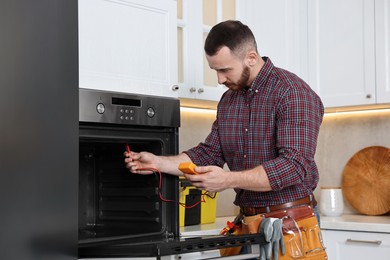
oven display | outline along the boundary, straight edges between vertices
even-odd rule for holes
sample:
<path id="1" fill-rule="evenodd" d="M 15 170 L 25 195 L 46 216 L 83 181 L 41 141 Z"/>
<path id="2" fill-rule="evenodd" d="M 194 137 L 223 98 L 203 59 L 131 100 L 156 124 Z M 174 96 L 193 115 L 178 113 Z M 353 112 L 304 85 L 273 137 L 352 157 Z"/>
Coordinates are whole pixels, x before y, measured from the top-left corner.
<path id="1" fill-rule="evenodd" d="M 115 105 L 129 106 L 134 107 L 141 107 L 141 100 L 137 99 L 132 99 L 122 98 L 112 97 L 112 104 Z"/>

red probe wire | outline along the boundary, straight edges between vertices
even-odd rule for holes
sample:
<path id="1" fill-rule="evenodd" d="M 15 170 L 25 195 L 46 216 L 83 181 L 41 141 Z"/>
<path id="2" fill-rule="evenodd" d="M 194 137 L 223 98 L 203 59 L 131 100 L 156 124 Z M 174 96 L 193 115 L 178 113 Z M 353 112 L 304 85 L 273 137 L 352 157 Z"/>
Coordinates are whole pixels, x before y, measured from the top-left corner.
<path id="1" fill-rule="evenodd" d="M 152 168 L 140 168 L 139 171 L 150 171 L 154 173 L 159 175 L 159 188 L 158 186 L 160 200 L 164 202 L 175 202 L 174 200 L 166 199 L 163 197 L 161 192 L 162 186 L 162 174 L 158 169 Z M 216 195 L 212 196 L 209 195 L 208 192 L 201 194 L 201 200 L 193 204 L 188 206 L 184 203 L 180 202 L 178 202 L 178 204 L 185 208 L 189 209 L 194 207 L 201 203 L 202 202 L 206 202 L 205 197 L 203 196 L 207 196 L 213 199 L 214 199 Z M 129 154 L 130 154 L 131 151 L 129 146 L 130 145 L 126 144 L 126 149 Z"/>

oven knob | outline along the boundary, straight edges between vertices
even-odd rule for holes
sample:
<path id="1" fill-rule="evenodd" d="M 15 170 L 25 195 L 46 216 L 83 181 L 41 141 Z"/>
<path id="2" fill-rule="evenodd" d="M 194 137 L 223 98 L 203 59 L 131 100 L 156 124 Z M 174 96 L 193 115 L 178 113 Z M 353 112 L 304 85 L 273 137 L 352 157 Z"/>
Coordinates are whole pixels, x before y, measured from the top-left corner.
<path id="1" fill-rule="evenodd" d="M 150 107 L 149 109 L 148 107 L 147 114 L 151 119 L 155 114 L 155 113 L 154 109 Z"/>
<path id="2" fill-rule="evenodd" d="M 103 114 L 105 111 L 105 107 L 103 103 L 99 103 L 96 108 L 96 109 L 99 114 Z"/>

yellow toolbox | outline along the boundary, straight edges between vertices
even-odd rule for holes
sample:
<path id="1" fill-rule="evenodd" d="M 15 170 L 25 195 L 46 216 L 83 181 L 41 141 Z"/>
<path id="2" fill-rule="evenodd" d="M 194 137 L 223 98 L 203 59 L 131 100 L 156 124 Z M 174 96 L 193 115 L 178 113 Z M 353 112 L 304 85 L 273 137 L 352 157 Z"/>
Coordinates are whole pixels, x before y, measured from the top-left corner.
<path id="1" fill-rule="evenodd" d="M 185 226 L 196 225 L 201 224 L 214 223 L 216 218 L 216 213 L 217 193 L 212 194 L 204 195 L 206 192 L 197 189 L 184 179 L 180 179 L 180 203 L 187 207 L 179 206 L 179 222 L 180 226 Z"/>

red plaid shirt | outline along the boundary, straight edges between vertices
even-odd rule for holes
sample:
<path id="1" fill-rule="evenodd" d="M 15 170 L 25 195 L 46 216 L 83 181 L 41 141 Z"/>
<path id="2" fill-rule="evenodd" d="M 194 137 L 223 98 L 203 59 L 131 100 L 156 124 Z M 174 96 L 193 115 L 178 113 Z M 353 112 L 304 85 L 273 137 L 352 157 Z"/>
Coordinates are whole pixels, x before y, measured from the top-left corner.
<path id="1" fill-rule="evenodd" d="M 217 117 L 212 126 L 212 130 L 204 142 L 186 152 L 193 162 L 198 165 L 216 165 L 221 167 L 226 163 L 231 171 L 237 171 L 254 168 L 259 165 L 263 165 L 269 179 L 273 191 L 265 192 L 259 192 L 240 189 L 236 189 L 236 195 L 235 204 L 243 207 L 261 207 L 282 204 L 311 195 L 319 180 L 319 174 L 314 158 L 319 130 L 322 120 L 324 111 L 322 102 L 313 90 L 301 79 L 288 71 L 275 67 L 269 58 L 264 57 L 265 63 L 249 90 L 233 91 L 229 90 L 224 93 L 218 105 Z"/>

